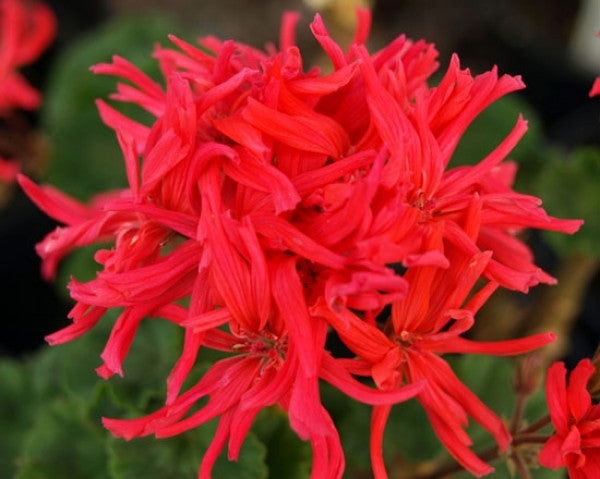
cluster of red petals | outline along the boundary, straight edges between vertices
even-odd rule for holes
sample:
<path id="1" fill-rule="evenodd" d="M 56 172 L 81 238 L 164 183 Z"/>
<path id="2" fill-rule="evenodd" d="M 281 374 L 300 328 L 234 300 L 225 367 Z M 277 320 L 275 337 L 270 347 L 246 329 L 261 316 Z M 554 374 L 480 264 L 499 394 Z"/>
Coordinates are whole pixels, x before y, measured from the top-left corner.
<path id="1" fill-rule="evenodd" d="M 35 110 L 40 106 L 41 96 L 17 71 L 19 67 L 29 64 L 36 60 L 54 38 L 56 31 L 56 23 L 54 15 L 48 7 L 41 3 L 26 3 L 21 0 L 0 0 L 0 118 L 6 117 L 13 109 Z M 0 158 L 0 181 L 10 181 L 15 178 L 19 170 L 18 163 Z"/>
<path id="2" fill-rule="evenodd" d="M 546 396 L 552 422 L 556 432 L 545 444 L 539 454 L 539 461 L 541 465 L 555 470 L 561 467 L 567 467 L 570 479 L 587 479 L 600 476 L 600 404 L 593 404 L 589 393 L 586 387 L 590 379 L 595 372 L 595 368 L 589 359 L 583 359 L 570 374 L 568 384 L 566 379 L 567 373 L 564 363 L 560 362 L 555 363 L 548 369 L 546 383 Z"/>
<path id="3" fill-rule="evenodd" d="M 91 329 L 109 308 L 123 308 L 102 355 L 101 377 L 122 374 L 122 364 L 142 320 L 151 316 L 172 322 L 185 330 L 183 350 L 167 381 L 166 406 L 146 417 L 127 420 L 105 419 L 106 427 L 126 439 L 142 435 L 171 436 L 219 417 L 218 430 L 201 466 L 200 477 L 209 477 L 214 460 L 225 445 L 234 460 L 257 412 L 275 403 L 288 412 L 291 427 L 314 447 L 313 477 L 336 478 L 343 473 L 344 459 L 336 427 L 319 400 L 319 380 L 327 381 L 351 397 L 374 406 L 371 447 L 376 478 L 386 477 L 381 454 L 383 428 L 391 405 L 417 394 L 441 440 L 464 466 L 478 476 L 493 470 L 473 455 L 464 429 L 469 416 L 484 426 L 504 449 L 511 439 L 498 417 L 461 383 L 441 356 L 445 353 L 519 354 L 550 342 L 552 334 L 498 343 L 474 343 L 461 336 L 472 326 L 475 313 L 497 286 L 521 291 L 554 279 L 534 265 L 531 253 L 515 234 L 528 227 L 574 232 L 581 222 L 548 217 L 538 199 L 512 191 L 515 164 L 503 161 L 527 129 L 521 117 L 507 137 L 476 166 L 449 167 L 453 151 L 470 122 L 495 99 L 524 86 L 519 77 L 498 76 L 496 69 L 473 78 L 454 55 L 439 85 L 430 88 L 428 80 L 438 67 L 434 46 L 400 37 L 372 56 L 364 46 L 370 26 L 370 12 L 360 10 L 358 31 L 347 53 L 332 40 L 318 14 L 310 27 L 334 66 L 325 76 L 316 68 L 305 71 L 294 38 L 295 14 L 285 15 L 278 50 L 270 45 L 265 52 L 231 41 L 203 38 L 197 47 L 172 36 L 176 49 L 157 47 L 155 54 L 165 78 L 164 88 L 122 57 L 92 68 L 95 73 L 122 77 L 112 100 L 134 103 L 157 117 L 152 126 L 141 125 L 102 101 L 97 101 L 102 120 L 115 131 L 125 159 L 128 188 L 104 194 L 85 206 L 49 186 L 40 187 L 20 176 L 21 185 L 34 202 L 63 225 L 38 244 L 45 277 L 52 278 L 61 259 L 76 247 L 112 240 L 114 246 L 95 253 L 102 270 L 87 284 L 72 280 L 69 289 L 77 303 L 69 315 L 74 323 L 47 338 L 51 345 L 71 340 Z M 180 392 L 201 347 L 230 352 L 229 357 L 216 363 L 195 386 Z M 326 334 L 333 329 L 358 358 L 337 359 L 324 349 Z M 352 378 L 355 374 L 371 377 L 378 388 L 370 388 Z M 463 304 L 480 277 L 484 285 Z M 200 398 L 209 398 L 205 406 L 189 414 Z M 391 308 L 391 318 L 382 326 L 380 317 Z"/>

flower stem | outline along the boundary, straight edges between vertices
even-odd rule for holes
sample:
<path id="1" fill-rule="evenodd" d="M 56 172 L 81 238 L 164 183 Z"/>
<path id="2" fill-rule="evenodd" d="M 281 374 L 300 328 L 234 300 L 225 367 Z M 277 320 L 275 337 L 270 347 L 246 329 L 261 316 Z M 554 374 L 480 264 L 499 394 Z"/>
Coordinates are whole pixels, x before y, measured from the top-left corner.
<path id="1" fill-rule="evenodd" d="M 520 434 L 524 434 L 523 435 L 532 433 L 537 431 L 541 429 L 547 425 L 551 423 L 551 419 L 549 415 L 543 417 L 526 428 L 524 430 L 520 431 Z"/>
<path id="2" fill-rule="evenodd" d="M 517 393 L 517 400 L 511 424 L 510 429 L 511 434 L 514 435 L 518 429 L 521 422 L 527 399 L 528 399 L 528 395 L 521 393 Z"/>

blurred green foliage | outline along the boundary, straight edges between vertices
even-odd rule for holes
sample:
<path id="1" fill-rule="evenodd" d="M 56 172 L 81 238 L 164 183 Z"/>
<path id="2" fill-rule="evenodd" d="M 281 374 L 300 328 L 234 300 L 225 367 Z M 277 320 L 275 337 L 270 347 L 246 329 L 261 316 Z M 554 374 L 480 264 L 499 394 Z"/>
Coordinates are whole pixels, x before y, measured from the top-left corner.
<path id="1" fill-rule="evenodd" d="M 154 479 L 196 477 L 202 457 L 213 437 L 216 426 L 216 421 L 176 437 L 164 439 L 141 438 L 130 441 L 115 438 L 101 425 L 101 417 L 139 417 L 158 409 L 165 400 L 165 380 L 176 359 L 182 338 L 180 328 L 159 319 L 146 321 L 140 329 L 124 366 L 125 376 L 103 381 L 96 376 L 93 368 L 101 363 L 99 356 L 117 312 L 110 312 L 93 331 L 70 343 L 52 348 L 47 347 L 22 363 L 4 359 L 0 363 L 0 380 L 5 386 L 0 389 L 0 427 L 4 429 L 0 439 L 0 477 L 20 479 L 108 478 L 113 479 Z M 262 479 L 268 476 L 267 448 L 252 431 L 244 442 L 238 462 L 228 462 L 224 453 L 215 466 L 214 477 L 243 477 L 251 479 Z M 299 469 L 305 470 L 306 457 L 291 449 L 291 457 L 295 457 Z M 204 372 L 212 362 L 201 358 L 195 367 Z M 270 461 L 281 470 L 282 455 Z"/>
<path id="2" fill-rule="evenodd" d="M 545 167 L 539 171 L 535 186 L 536 192 L 544 201 L 544 207 L 554 215 L 564 218 L 580 218 L 584 220 L 584 224 L 575 235 L 567 235 L 550 232 L 545 232 L 545 237 L 549 243 L 559 254 L 568 255 L 576 254 L 600 259 L 600 190 L 600 148 L 588 147 L 576 149 L 568 153 L 556 152 L 549 159 Z"/>

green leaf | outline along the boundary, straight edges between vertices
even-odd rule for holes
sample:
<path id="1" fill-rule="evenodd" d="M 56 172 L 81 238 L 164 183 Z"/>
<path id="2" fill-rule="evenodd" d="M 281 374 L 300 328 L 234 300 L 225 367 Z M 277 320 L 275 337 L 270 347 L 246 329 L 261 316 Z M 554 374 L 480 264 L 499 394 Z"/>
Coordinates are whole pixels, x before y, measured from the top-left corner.
<path id="1" fill-rule="evenodd" d="M 346 472 L 344 476 L 350 478 L 356 475 L 370 470 L 369 440 L 371 407 L 356 401 L 345 395 L 327 383 L 321 383 L 321 395 L 322 403 L 330 414 L 338 430 L 345 455 L 346 463 Z"/>
<path id="2" fill-rule="evenodd" d="M 128 442 L 122 439 L 111 438 L 108 446 L 110 477 L 114 479 L 160 479 L 171 478 L 192 479 L 197 477 L 199 467 L 203 456 L 213 439 L 217 421 L 212 422 L 171 438 L 157 439 L 150 437 L 134 439 Z M 266 478 L 268 473 L 265 463 L 266 449 L 253 433 L 249 433 L 243 445 L 237 462 L 227 461 L 225 450 L 215 463 L 212 476 L 216 478 L 236 478 L 261 479 Z"/>
<path id="3" fill-rule="evenodd" d="M 545 237 L 554 249 L 563 254 L 579 254 L 595 258 L 600 258 L 600 214 L 600 190 L 597 185 L 600 177 L 600 149 L 590 147 L 575 150 L 565 158 L 557 157 L 550 158 L 540 173 L 536 183 L 537 192 L 544 201 L 544 207 L 551 215 L 563 218 L 576 218 L 583 219 L 584 223 L 578 232 L 573 235 L 551 232 L 545 233 Z"/>
<path id="4" fill-rule="evenodd" d="M 431 426 L 428 418 L 423 408 L 416 399 L 412 399 L 394 406 L 390 414 L 384 437 L 384 454 L 387 448 L 391 454 L 389 460 L 392 461 L 393 455 L 400 456 L 405 462 L 413 464 L 433 459 L 443 451 L 443 446 L 437 437 Z"/>
<path id="5" fill-rule="evenodd" d="M 101 364 L 100 355 L 109 336 L 111 327 L 119 312 L 118 310 L 112 310 L 107 312 L 95 327 L 81 337 L 67 343 L 53 346 L 45 346 L 27 361 L 34 394 L 42 399 L 64 395 L 74 395 L 87 402 L 95 395 L 95 389 L 101 380 L 93 370 Z"/>
<path id="6" fill-rule="evenodd" d="M 500 357 L 488 355 L 466 354 L 452 359 L 453 368 L 459 379 L 485 403 L 492 410 L 501 417 L 511 417 L 515 404 L 515 397 L 512 385 L 514 362 L 514 358 Z"/>
<path id="7" fill-rule="evenodd" d="M 26 432 L 32 423 L 32 415 L 34 399 L 31 393 L 30 378 L 24 366 L 18 362 L 4 359 L 0 361 L 0 402 L 0 428 L 1 432 L 0 437 L 0 477 L 7 478 L 14 476 L 16 468 L 16 458 L 21 447 Z"/>
<path id="8" fill-rule="evenodd" d="M 113 20 L 74 43 L 58 58 L 50 75 L 43 108 L 41 113 L 43 129 L 47 132 L 52 149 L 46 180 L 59 188 L 80 199 L 86 199 L 95 193 L 126 186 L 123 157 L 113 131 L 104 125 L 101 121 L 94 102 L 96 98 L 108 99 L 109 94 L 116 91 L 117 78 L 103 75 L 95 75 L 89 70 L 90 66 L 104 62 L 110 62 L 113 55 L 117 54 L 129 60 L 148 75 L 159 78 L 158 62 L 151 56 L 155 42 L 168 43 L 167 34 L 178 30 L 172 22 L 160 17 L 143 16 Z M 135 106 L 119 104 L 118 109 L 124 113 L 145 124 L 151 124 L 152 116 Z"/>
<path id="9" fill-rule="evenodd" d="M 18 458 L 18 469 L 14 479 L 62 479 L 67 478 L 80 479 L 105 479 L 107 475 L 105 447 L 106 433 L 99 425 L 99 418 L 92 420 L 87 416 L 85 407 L 78 398 L 58 397 L 38 411 L 33 425 L 24 438 L 22 451 Z"/>
<path id="10" fill-rule="evenodd" d="M 113 404 L 135 413 L 139 413 L 163 406 L 166 396 L 166 380 L 180 353 L 182 340 L 182 333 L 181 328 L 169 322 L 158 319 L 144 319 L 138 329 L 130 350 L 123 364 L 124 377 L 114 376 L 109 379 L 107 387 Z M 199 360 L 195 368 L 205 370 L 207 366 Z"/>
<path id="11" fill-rule="evenodd" d="M 309 478 L 312 464 L 312 453 L 309 443 L 301 440 L 290 428 L 287 413 L 276 407 L 264 409 L 257 417 L 253 426 L 253 430 L 266 447 L 266 463 L 269 473 L 268 477 L 273 478 L 285 477 L 287 479 L 304 479 Z"/>

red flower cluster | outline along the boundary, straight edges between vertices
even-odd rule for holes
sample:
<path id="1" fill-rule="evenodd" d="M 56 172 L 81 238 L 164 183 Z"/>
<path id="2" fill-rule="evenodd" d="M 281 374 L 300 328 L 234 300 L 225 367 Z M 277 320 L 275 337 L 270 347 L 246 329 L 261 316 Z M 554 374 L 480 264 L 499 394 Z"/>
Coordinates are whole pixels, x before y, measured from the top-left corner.
<path id="1" fill-rule="evenodd" d="M 496 69 L 473 78 L 454 55 L 439 85 L 431 88 L 427 82 L 438 66 L 434 46 L 401 37 L 371 56 L 364 45 L 370 26 L 370 12 L 360 10 L 358 31 L 347 53 L 332 40 L 318 14 L 310 28 L 333 63 L 333 72 L 323 76 L 317 68 L 305 71 L 294 38 L 295 14 L 285 15 L 279 49 L 268 47 L 266 53 L 236 42 L 204 37 L 197 47 L 171 36 L 178 50 L 158 47 L 155 53 L 167 82 L 165 89 L 123 58 L 93 67 L 95 73 L 124 77 L 112 99 L 137 104 L 157 118 L 151 126 L 139 124 L 98 100 L 102 120 L 115 130 L 123 152 L 129 188 L 99 196 L 86 207 L 49 186 L 39 187 L 22 176 L 19 182 L 35 203 L 63 224 L 38 245 L 45 276 L 51 279 L 60 260 L 74 248 L 101 241 L 114 240 L 114 247 L 97 251 L 95 259 L 103 268 L 89 283 L 70 282 L 70 293 L 77 303 L 70 314 L 73 324 L 47 338 L 51 345 L 71 340 L 91 329 L 108 308 L 123 307 L 102 356 L 101 377 L 122 374 L 122 364 L 142 319 L 153 316 L 176 323 L 186 331 L 182 354 L 168 379 L 167 405 L 149 416 L 131 420 L 105 419 L 104 424 L 117 436 L 174 435 L 219 416 L 219 427 L 201 466 L 200 477 L 209 477 L 215 458 L 228 441 L 229 458 L 234 460 L 257 412 L 276 403 L 289 413 L 291 427 L 314 447 L 313 477 L 338 478 L 345 463 L 336 428 L 319 399 L 319 378 L 328 382 L 355 399 L 374 405 L 371 447 L 375 476 L 386 477 L 381 454 L 383 430 L 391 405 L 417 394 L 441 440 L 458 461 L 474 474 L 484 475 L 493 469 L 475 456 L 464 428 L 469 416 L 486 428 L 504 449 L 511 439 L 500 419 L 461 383 L 441 356 L 445 353 L 519 354 L 553 341 L 551 333 L 499 343 L 475 343 L 462 336 L 473 324 L 474 314 L 498 286 L 523 291 L 536 284 L 555 280 L 534 265 L 531 252 L 515 235 L 526 226 L 574 233 L 582 222 L 550 218 L 540 207 L 540 200 L 511 190 L 515 164 L 503 161 L 527 129 L 520 117 L 510 135 L 476 166 L 449 167 L 453 151 L 470 122 L 495 99 L 524 86 L 519 77 L 498 76 Z M 199 382 L 184 393 L 180 391 L 201 347 L 230 352 L 231 356 L 214 364 Z M 357 358 L 337 359 L 324 349 L 326 334 L 333 329 Z M 356 381 L 352 375 L 372 377 L 376 390 Z M 208 404 L 190 415 L 189 410 L 204 396 Z"/>
<path id="2" fill-rule="evenodd" d="M 41 99 L 39 92 L 29 85 L 25 79 L 17 72 L 17 68 L 30 63 L 37 59 L 54 38 L 56 31 L 56 22 L 52 11 L 42 3 L 34 3 L 26 6 L 19 0 L 0 0 L 0 118 L 5 117 L 14 109 L 34 110 L 39 107 Z M 19 170 L 18 165 L 12 161 L 6 161 L 0 157 L 0 180 L 9 181 L 14 179 Z"/>
<path id="3" fill-rule="evenodd" d="M 561 467 L 567 467 L 570 479 L 587 479 L 600 476 L 600 404 L 593 405 L 590 395 L 585 387 L 596 370 L 589 359 L 583 359 L 570 374 L 568 386 L 566 379 L 566 369 L 564 363 L 560 362 L 553 364 L 547 372 L 546 387 L 546 393 L 549 411 L 556 433 L 546 442 L 539 455 L 539 461 L 541 465 L 555 470 Z"/>

